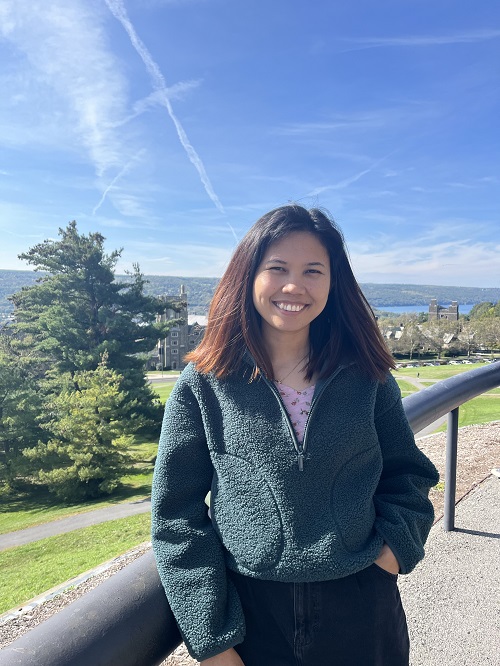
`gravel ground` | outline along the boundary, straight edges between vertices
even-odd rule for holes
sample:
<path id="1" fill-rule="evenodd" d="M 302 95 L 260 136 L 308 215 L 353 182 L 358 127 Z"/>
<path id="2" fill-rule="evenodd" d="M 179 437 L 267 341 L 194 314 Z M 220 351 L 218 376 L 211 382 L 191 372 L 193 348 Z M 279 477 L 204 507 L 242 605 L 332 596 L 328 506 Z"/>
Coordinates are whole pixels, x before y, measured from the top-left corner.
<path id="1" fill-rule="evenodd" d="M 456 509 L 456 531 L 446 532 L 438 524 L 432 529 L 426 545 L 426 556 L 413 572 L 400 578 L 399 587 L 406 613 L 411 641 L 411 666 L 497 666 L 500 662 L 500 597 L 498 593 L 500 582 L 500 480 L 492 476 L 467 495 L 466 501 L 460 502 Z"/>
<path id="2" fill-rule="evenodd" d="M 150 547 L 150 543 L 145 543 L 114 560 L 97 573 L 84 577 L 83 581 L 57 594 L 48 593 L 25 605 L 20 613 L 10 617 L 0 625 L 0 648 L 4 647 L 59 610 L 95 587 L 106 578 L 115 573 L 141 555 Z M 493 467 L 500 467 L 500 421 L 483 425 L 463 427 L 459 431 L 458 465 L 457 474 L 457 499 L 461 498 L 488 476 Z M 432 460 L 440 472 L 442 481 L 444 481 L 446 433 L 440 433 L 418 439 L 418 445 Z M 180 646 L 163 664 L 163 666 L 193 666 L 198 663 L 190 658 L 184 646 Z M 442 516 L 444 494 L 442 489 L 431 490 L 431 498 L 438 518 Z"/>
<path id="3" fill-rule="evenodd" d="M 457 481 L 456 496 L 457 500 L 463 497 L 473 488 L 490 474 L 492 468 L 500 467 L 500 420 L 486 424 L 469 426 L 459 428 L 457 464 Z M 417 439 L 418 446 L 435 464 L 440 473 L 440 485 L 430 490 L 430 498 L 433 504 L 437 520 L 443 516 L 444 497 L 445 465 L 446 433 L 439 433 Z"/>

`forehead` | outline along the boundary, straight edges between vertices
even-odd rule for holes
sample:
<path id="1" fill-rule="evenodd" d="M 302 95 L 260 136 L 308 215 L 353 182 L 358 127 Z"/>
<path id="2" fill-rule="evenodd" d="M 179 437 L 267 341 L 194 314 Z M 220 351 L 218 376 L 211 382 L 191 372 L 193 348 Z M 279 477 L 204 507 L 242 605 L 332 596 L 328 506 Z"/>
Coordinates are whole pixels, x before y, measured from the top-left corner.
<path id="1" fill-rule="evenodd" d="M 307 263 L 313 261 L 329 261 L 328 251 L 315 235 L 308 232 L 293 232 L 269 245 L 264 254 L 263 261 L 276 257 L 285 260 L 302 260 Z"/>

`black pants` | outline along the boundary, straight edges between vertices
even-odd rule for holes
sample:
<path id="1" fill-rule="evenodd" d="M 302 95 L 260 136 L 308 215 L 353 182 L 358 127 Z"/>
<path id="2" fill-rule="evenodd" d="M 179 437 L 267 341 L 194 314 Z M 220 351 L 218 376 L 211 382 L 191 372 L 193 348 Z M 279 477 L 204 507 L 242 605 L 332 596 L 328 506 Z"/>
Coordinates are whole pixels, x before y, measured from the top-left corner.
<path id="1" fill-rule="evenodd" d="M 244 642 L 235 647 L 246 666 L 409 666 L 409 641 L 406 620 L 397 585 L 397 577 L 374 565 L 357 573 L 337 580 L 308 583 L 286 583 L 258 580 L 230 572 L 231 577 L 240 595 L 246 620 L 246 634 Z"/>

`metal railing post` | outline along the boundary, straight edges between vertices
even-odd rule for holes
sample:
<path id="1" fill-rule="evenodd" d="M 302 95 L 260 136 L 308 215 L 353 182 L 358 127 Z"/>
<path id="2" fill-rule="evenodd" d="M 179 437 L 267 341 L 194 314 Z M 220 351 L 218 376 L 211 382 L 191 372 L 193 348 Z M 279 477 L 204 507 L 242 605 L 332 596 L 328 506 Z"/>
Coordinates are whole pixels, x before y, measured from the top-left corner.
<path id="1" fill-rule="evenodd" d="M 448 420 L 446 450 L 445 479 L 445 486 L 444 509 L 443 527 L 444 531 L 453 531 L 455 527 L 455 509 L 456 487 L 457 463 L 458 432 L 459 412 L 459 406 L 448 413 Z"/>

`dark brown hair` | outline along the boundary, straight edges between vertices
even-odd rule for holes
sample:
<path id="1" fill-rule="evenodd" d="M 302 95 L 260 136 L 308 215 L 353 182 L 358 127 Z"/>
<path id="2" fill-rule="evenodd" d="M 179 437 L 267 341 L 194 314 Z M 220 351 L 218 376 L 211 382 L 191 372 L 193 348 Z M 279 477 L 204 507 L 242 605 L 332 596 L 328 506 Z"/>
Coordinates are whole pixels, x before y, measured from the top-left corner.
<path id="1" fill-rule="evenodd" d="M 354 276 L 348 258 L 342 233 L 327 213 L 315 208 L 309 210 L 297 205 L 287 205 L 271 211 L 263 216 L 256 222 L 238 245 L 220 282 L 217 287 L 210 306 L 206 331 L 200 345 L 186 356 L 186 360 L 194 362 L 198 371 L 205 373 L 213 372 L 217 377 L 224 377 L 238 370 L 242 365 L 245 352 L 249 351 L 256 365 L 252 377 L 262 371 L 268 378 L 273 378 L 273 369 L 261 333 L 261 318 L 253 304 L 253 285 L 256 272 L 269 245 L 294 232 L 308 232 L 315 236 L 327 250 L 330 259 L 331 277 L 330 293 L 325 308 L 310 324 L 310 359 L 306 370 L 309 380 L 316 371 L 321 379 L 331 374 L 341 361 L 356 361 L 363 372 L 373 379 L 384 380 L 389 369 L 394 367 L 394 361 L 383 340 L 373 313 Z"/>

